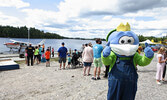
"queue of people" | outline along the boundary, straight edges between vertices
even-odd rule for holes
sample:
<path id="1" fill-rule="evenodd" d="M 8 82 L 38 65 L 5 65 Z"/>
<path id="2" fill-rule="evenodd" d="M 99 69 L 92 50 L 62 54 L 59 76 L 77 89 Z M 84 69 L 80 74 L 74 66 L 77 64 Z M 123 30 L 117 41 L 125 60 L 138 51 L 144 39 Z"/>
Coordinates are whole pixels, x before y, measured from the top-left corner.
<path id="1" fill-rule="evenodd" d="M 51 52 L 50 54 L 50 48 L 48 47 L 45 53 L 45 48 L 44 43 L 41 48 L 41 45 L 35 46 L 35 48 L 31 45 L 33 44 L 28 44 L 30 45 L 26 47 L 25 52 L 25 59 L 27 66 L 30 66 L 30 62 L 31 62 L 31 66 L 33 66 L 35 63 L 36 61 L 36 64 L 40 64 L 41 62 L 41 55 L 44 63 L 45 61 L 46 63 L 46 67 L 49 67 L 50 65 L 50 61 L 49 63 L 50 57 Z"/>
<path id="2" fill-rule="evenodd" d="M 80 56 L 79 55 L 77 50 L 75 49 L 73 53 L 70 52 L 72 52 L 70 48 L 69 50 L 70 50 L 68 54 L 68 50 L 65 46 L 65 44 L 63 41 L 61 44 L 62 46 L 58 49 L 59 65 L 60 63 L 59 67 L 60 71 L 62 69 L 68 68 L 68 70 L 73 62 L 75 65 L 80 64 L 76 62 L 79 57 L 83 58 L 81 63 L 83 66 L 83 76 L 89 76 L 91 75 L 90 72 L 92 64 L 93 62 L 94 66 L 94 70 L 92 80 L 100 80 L 101 67 L 103 66 L 101 59 L 101 55 L 103 48 L 104 47 L 100 44 L 102 43 L 101 39 L 96 39 L 96 44 L 92 46 L 92 44 L 91 43 L 85 44 L 83 44 L 81 49 Z M 45 53 L 44 45 L 43 44 L 41 48 L 41 45 L 35 47 L 35 49 L 30 43 L 29 46 L 25 49 L 26 53 L 25 54 L 25 58 L 27 66 L 33 66 L 34 63 L 39 64 L 41 63 L 41 56 L 46 59 L 46 67 L 50 67 L 50 61 L 51 53 L 53 58 L 54 56 L 54 48 L 47 48 Z M 161 84 L 166 81 L 165 78 L 166 71 L 167 55 L 167 51 L 165 47 L 161 47 L 157 53 L 157 67 L 156 78 L 156 82 L 157 84 Z M 105 73 L 104 78 L 106 78 L 108 77 L 109 67 L 110 67 L 109 65 L 105 65 Z M 143 49 L 140 45 L 139 48 L 137 52 L 140 54 Z M 66 58 L 68 62 L 67 67 L 66 66 Z M 96 76 L 97 73 L 97 78 Z M 63 68 L 61 67 L 63 66 Z M 63 65 L 62 64 L 63 62 Z"/>

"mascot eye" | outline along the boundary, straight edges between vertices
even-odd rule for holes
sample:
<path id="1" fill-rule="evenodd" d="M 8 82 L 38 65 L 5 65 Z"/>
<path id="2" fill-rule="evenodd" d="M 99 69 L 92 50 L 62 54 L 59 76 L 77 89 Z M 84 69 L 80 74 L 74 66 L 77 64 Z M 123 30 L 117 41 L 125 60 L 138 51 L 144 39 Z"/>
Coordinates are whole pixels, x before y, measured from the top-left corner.
<path id="1" fill-rule="evenodd" d="M 129 37 L 128 41 L 127 39 L 127 44 L 133 44 L 134 42 L 134 38 L 133 37 Z"/>
<path id="2" fill-rule="evenodd" d="M 132 40 L 128 39 L 128 43 L 131 43 L 131 41 Z"/>
<path id="3" fill-rule="evenodd" d="M 123 40 L 121 40 L 122 45 L 125 41 Z"/>
<path id="4" fill-rule="evenodd" d="M 134 38 L 132 37 L 126 36 L 124 36 L 119 39 L 119 44 L 133 44 L 134 42 Z"/>

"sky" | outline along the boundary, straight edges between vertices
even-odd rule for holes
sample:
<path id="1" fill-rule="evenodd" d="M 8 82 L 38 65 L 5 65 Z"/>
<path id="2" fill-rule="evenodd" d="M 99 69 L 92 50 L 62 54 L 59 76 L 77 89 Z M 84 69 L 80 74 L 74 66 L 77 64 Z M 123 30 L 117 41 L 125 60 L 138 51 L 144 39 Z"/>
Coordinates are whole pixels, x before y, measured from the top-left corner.
<path id="1" fill-rule="evenodd" d="M 138 35 L 149 36 L 153 36 L 158 37 L 167 36 L 167 0 L 0 0 L 0 25 L 8 25 L 17 27 L 24 26 L 31 27 L 48 32 L 56 33 L 62 36 L 70 37 L 93 38 L 106 38 L 107 34 L 112 30 L 116 28 L 120 23 L 124 23 L 128 22 L 131 27 L 131 31 L 135 32 Z"/>

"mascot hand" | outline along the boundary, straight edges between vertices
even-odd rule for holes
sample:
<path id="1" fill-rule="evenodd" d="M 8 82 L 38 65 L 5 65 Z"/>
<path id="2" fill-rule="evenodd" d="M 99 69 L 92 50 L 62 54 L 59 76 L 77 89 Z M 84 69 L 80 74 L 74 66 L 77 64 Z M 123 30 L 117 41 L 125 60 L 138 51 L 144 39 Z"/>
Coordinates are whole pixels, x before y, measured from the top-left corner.
<path id="1" fill-rule="evenodd" d="M 103 51 L 103 57 L 108 57 L 109 56 L 111 51 L 111 47 L 109 46 L 110 42 L 109 41 Z"/>
<path id="2" fill-rule="evenodd" d="M 154 52 L 152 50 L 149 46 L 148 43 L 145 43 L 145 47 L 144 52 L 146 57 L 151 58 L 154 56 Z"/>

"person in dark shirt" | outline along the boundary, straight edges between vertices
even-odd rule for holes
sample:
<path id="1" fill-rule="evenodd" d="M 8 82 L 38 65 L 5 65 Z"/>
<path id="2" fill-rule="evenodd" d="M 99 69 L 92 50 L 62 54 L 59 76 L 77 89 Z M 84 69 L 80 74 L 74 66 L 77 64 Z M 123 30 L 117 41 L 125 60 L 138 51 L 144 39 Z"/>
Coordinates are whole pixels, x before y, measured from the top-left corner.
<path id="1" fill-rule="evenodd" d="M 31 60 L 31 66 L 33 66 L 33 57 L 35 48 L 30 44 L 29 45 L 26 49 L 27 53 L 27 64 L 29 67 L 30 63 L 29 65 L 30 62 L 30 58 Z"/>
<path id="2" fill-rule="evenodd" d="M 62 48 L 61 46 L 58 50 L 58 54 L 60 66 L 60 71 L 61 69 L 62 63 L 63 61 L 63 69 L 65 69 L 66 59 L 67 51 L 68 51 L 66 47 L 63 45 L 65 45 L 63 41 L 62 44 Z"/>

